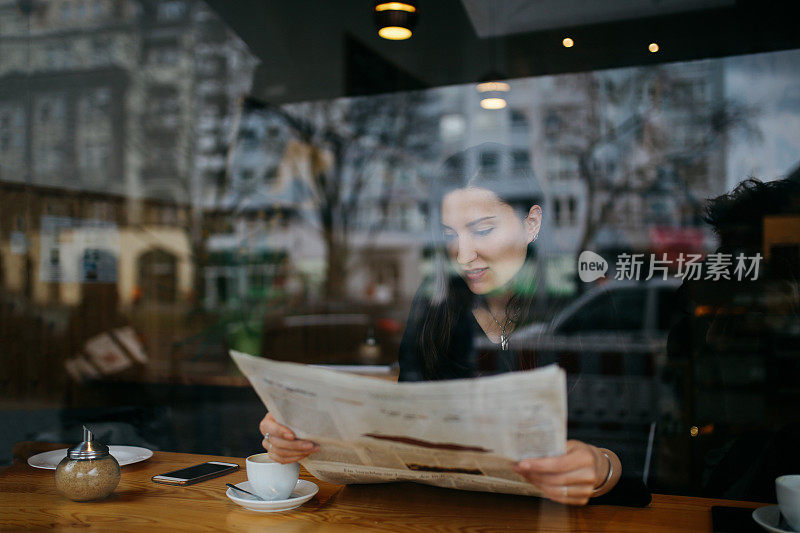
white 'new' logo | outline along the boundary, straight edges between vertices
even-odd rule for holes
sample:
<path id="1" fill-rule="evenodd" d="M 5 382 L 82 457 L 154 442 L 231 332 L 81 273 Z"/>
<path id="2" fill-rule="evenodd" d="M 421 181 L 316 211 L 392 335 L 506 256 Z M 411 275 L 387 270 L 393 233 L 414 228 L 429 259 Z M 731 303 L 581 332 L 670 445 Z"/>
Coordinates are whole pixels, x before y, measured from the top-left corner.
<path id="1" fill-rule="evenodd" d="M 608 270 L 608 263 L 603 257 L 591 251 L 584 251 L 579 255 L 578 262 L 578 275 L 582 282 L 591 282 L 605 276 L 605 274 Z"/>

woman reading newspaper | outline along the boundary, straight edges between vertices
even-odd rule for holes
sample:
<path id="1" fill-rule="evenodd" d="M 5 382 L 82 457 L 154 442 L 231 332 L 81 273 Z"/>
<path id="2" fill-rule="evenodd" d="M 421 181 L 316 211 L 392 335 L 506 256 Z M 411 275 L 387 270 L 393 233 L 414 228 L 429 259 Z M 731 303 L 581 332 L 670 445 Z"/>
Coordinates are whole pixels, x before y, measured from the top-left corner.
<path id="1" fill-rule="evenodd" d="M 400 381 L 411 381 L 468 378 L 532 367 L 529 354 L 518 353 L 508 344 L 516 329 L 529 320 L 537 290 L 536 243 L 542 227 L 541 191 L 531 176 L 504 178 L 468 166 L 486 152 L 502 153 L 500 145 L 480 145 L 448 158 L 434 184 L 430 214 L 436 242 L 440 243 L 434 277 L 420 288 L 414 300 L 400 349 Z M 563 456 L 525 459 L 514 465 L 514 470 L 540 489 L 547 498 L 567 504 L 582 505 L 611 491 L 620 480 L 622 465 L 614 451 L 576 440 L 569 440 Z M 277 423 L 268 413 L 259 426 L 263 434 L 267 436 L 262 443 L 276 461 L 297 462 L 318 449 L 314 443 L 296 438 L 290 429 Z M 487 341 L 492 349 L 482 353 L 475 346 Z"/>

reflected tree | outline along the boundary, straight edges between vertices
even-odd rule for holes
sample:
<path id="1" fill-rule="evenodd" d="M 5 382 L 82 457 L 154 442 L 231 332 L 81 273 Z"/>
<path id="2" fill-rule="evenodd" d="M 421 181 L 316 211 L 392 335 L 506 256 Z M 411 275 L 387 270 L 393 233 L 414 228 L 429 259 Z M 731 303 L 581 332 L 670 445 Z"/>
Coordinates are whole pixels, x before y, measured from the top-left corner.
<path id="1" fill-rule="evenodd" d="M 426 104 L 432 96 L 420 92 L 407 92 L 384 95 L 294 104 L 280 107 L 252 99 L 245 100 L 243 108 L 245 113 L 258 112 L 272 118 L 277 117 L 287 130 L 290 138 L 264 145 L 263 150 L 277 152 L 279 160 L 291 155 L 294 159 L 290 187 L 299 209 L 309 212 L 325 246 L 325 265 L 324 296 L 331 301 L 340 301 L 345 298 L 347 280 L 351 265 L 352 237 L 356 230 L 374 238 L 375 232 L 389 224 L 391 196 L 399 176 L 418 175 L 429 162 L 435 149 L 436 117 L 428 114 Z"/>
<path id="2" fill-rule="evenodd" d="M 754 124 L 758 109 L 724 97 L 722 68 L 719 64 L 699 63 L 695 70 L 674 68 L 668 65 L 604 72 L 593 72 L 570 77 L 573 89 L 583 93 L 586 104 L 551 116 L 548 135 L 572 149 L 577 161 L 577 173 L 586 190 L 586 204 L 579 250 L 584 250 L 595 244 L 599 231 L 610 226 L 633 221 L 685 227 L 699 225 L 703 198 L 722 192 L 725 186 L 724 156 L 726 141 L 735 130 L 754 140 L 760 139 L 760 132 Z M 621 209 L 628 199 L 660 193 L 676 200 L 676 212 L 658 217 L 632 216 Z"/>

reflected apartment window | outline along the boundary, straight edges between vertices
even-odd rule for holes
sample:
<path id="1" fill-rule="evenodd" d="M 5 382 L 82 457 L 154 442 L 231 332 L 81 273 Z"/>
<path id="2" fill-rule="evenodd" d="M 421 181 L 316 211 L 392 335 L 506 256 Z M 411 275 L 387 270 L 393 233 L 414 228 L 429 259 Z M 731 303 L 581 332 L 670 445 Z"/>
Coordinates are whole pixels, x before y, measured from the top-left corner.
<path id="1" fill-rule="evenodd" d="M 163 2 L 158 5 L 157 15 L 158 21 L 171 21 L 182 18 L 184 15 L 187 7 L 183 1 L 166 1 L 168 2 Z"/>
<path id="2" fill-rule="evenodd" d="M 59 96 L 42 96 L 36 103 L 36 120 L 33 134 L 34 156 L 34 169 L 37 174 L 50 174 L 61 168 L 64 153 L 65 131 L 65 118 L 64 99 Z"/>
<path id="3" fill-rule="evenodd" d="M 7 104 L 0 104 L 0 133 L 9 135 L 13 142 L 17 147 L 21 147 L 25 134 L 26 128 L 25 111 L 23 107 L 20 103 L 11 101 Z"/>
<path id="4" fill-rule="evenodd" d="M 180 57 L 178 43 L 171 40 L 167 42 L 160 42 L 151 46 L 147 54 L 147 59 L 149 65 L 156 66 L 172 66 L 178 64 Z"/>
<path id="5" fill-rule="evenodd" d="M 108 170 L 110 155 L 110 149 L 107 143 L 90 143 L 82 147 L 83 148 L 80 152 L 79 157 L 80 164 L 83 170 L 96 176 L 105 174 Z"/>
<path id="6" fill-rule="evenodd" d="M 0 151 L 4 152 L 9 150 L 11 146 L 11 120 L 10 113 L 4 112 L 0 116 Z"/>
<path id="7" fill-rule="evenodd" d="M 562 199 L 557 197 L 553 199 L 553 218 L 555 227 L 560 227 L 563 225 L 562 220 Z"/>
<path id="8" fill-rule="evenodd" d="M 528 129 L 528 123 L 527 118 L 524 112 L 518 109 L 512 109 L 510 115 L 511 126 L 513 130 L 523 131 Z"/>
<path id="9" fill-rule="evenodd" d="M 72 20 L 72 6 L 71 2 L 62 1 L 60 5 L 60 11 L 59 15 L 61 20 L 65 22 Z"/>
<path id="10" fill-rule="evenodd" d="M 39 124 L 46 124 L 51 118 L 51 110 L 52 106 L 50 102 L 46 101 L 43 101 L 40 103 L 38 117 L 39 115 Z"/>
<path id="11" fill-rule="evenodd" d="M 560 227 L 576 226 L 578 219 L 578 204 L 577 199 L 573 196 L 569 196 L 567 197 L 556 197 L 553 201 L 553 217 L 555 226 Z"/>
<path id="12" fill-rule="evenodd" d="M 530 156 L 528 150 L 514 150 L 512 153 L 512 159 L 513 169 L 516 174 L 527 172 L 530 168 Z"/>
<path id="13" fill-rule="evenodd" d="M 110 64 L 112 62 L 113 54 L 113 40 L 106 38 L 100 38 L 92 40 L 92 61 L 94 65 L 98 66 Z"/>
<path id="14" fill-rule="evenodd" d="M 548 179 L 552 181 L 559 181 L 579 178 L 579 166 L 578 155 L 566 152 L 558 152 L 548 157 Z"/>
<path id="15" fill-rule="evenodd" d="M 480 167 L 482 172 L 489 174 L 496 174 L 499 170 L 499 157 L 497 152 L 490 151 L 480 153 Z"/>
<path id="16" fill-rule="evenodd" d="M 241 129 L 239 135 L 239 139 L 241 143 L 241 147 L 244 149 L 250 150 L 254 149 L 259 146 L 260 142 L 257 131 L 254 128 L 248 127 Z"/>
<path id="17" fill-rule="evenodd" d="M 570 197 L 567 199 L 568 219 L 568 223 L 573 226 L 577 224 L 577 214 L 578 216 L 577 207 L 577 199 L 574 197 Z"/>
<path id="18" fill-rule="evenodd" d="M 267 187 L 271 187 L 275 186 L 278 182 L 279 176 L 279 171 L 278 166 L 271 166 L 266 169 L 263 175 L 263 179 L 264 183 Z"/>
<path id="19" fill-rule="evenodd" d="M 45 58 L 46 66 L 50 68 L 58 68 L 61 62 L 60 58 L 61 54 L 61 49 L 58 45 L 50 44 L 45 47 Z"/>
<path id="20" fill-rule="evenodd" d="M 62 42 L 57 45 L 59 47 L 58 60 L 55 66 L 59 68 L 70 68 L 74 66 L 74 56 L 71 42 Z"/>
<path id="21" fill-rule="evenodd" d="M 110 90 L 104 87 L 95 89 L 90 91 L 79 100 L 79 120 L 84 123 L 89 123 L 106 117 L 108 112 L 108 106 L 110 99 Z"/>
<path id="22" fill-rule="evenodd" d="M 58 146 L 42 146 L 36 151 L 34 168 L 37 174 L 44 175 L 51 175 L 61 167 L 62 157 L 62 149 Z"/>
<path id="23" fill-rule="evenodd" d="M 239 182 L 240 186 L 244 188 L 248 188 L 252 187 L 254 180 L 255 174 L 254 170 L 250 169 L 244 169 L 239 172 Z"/>
<path id="24" fill-rule="evenodd" d="M 152 86 L 148 91 L 147 114 L 146 120 L 152 126 L 160 126 L 166 128 L 176 127 L 179 119 L 178 114 L 180 110 L 180 103 L 176 88 L 171 86 L 160 86 Z"/>
<path id="25" fill-rule="evenodd" d="M 95 0 L 92 4 L 92 15 L 95 19 L 99 19 L 104 17 L 106 13 L 106 9 L 105 0 Z"/>
<path id="26" fill-rule="evenodd" d="M 563 126 L 563 122 L 558 112 L 553 110 L 548 112 L 545 117 L 543 123 L 544 133 L 546 138 L 551 141 L 555 140 L 559 135 Z"/>

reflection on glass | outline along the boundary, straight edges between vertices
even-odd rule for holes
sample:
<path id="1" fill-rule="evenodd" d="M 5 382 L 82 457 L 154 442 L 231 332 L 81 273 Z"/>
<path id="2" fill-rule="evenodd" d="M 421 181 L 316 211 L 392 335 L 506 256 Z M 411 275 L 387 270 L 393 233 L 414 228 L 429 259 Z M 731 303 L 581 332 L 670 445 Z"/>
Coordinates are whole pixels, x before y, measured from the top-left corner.
<path id="1" fill-rule="evenodd" d="M 12 441 L 34 438 L 64 441 L 91 415 L 122 443 L 194 451 L 239 453 L 251 436 L 226 410 L 244 404 L 255 420 L 263 414 L 226 355 L 229 348 L 300 362 L 392 366 L 416 288 L 432 274 L 436 246 L 429 231 L 431 182 L 446 155 L 492 140 L 506 148 L 480 154 L 465 163 L 512 183 L 531 172 L 543 187 L 543 227 L 537 259 L 542 278 L 529 321 L 514 334 L 541 363 L 558 362 L 576 377 L 570 381 L 570 415 L 586 434 L 615 432 L 654 487 L 724 496 L 738 478 L 722 463 L 735 460 L 726 447 L 747 431 L 778 431 L 797 404 L 796 372 L 798 324 L 795 283 L 798 226 L 796 212 L 770 212 L 738 221 L 752 243 L 728 239 L 703 220 L 706 200 L 723 194 L 751 174 L 766 180 L 795 175 L 800 153 L 797 51 L 510 80 L 504 110 L 482 110 L 474 84 L 276 106 L 255 96 L 265 94 L 254 74 L 259 59 L 202 1 L 130 2 L 35 2 L 28 14 L 14 2 L 0 5 L 0 363 L 3 367 L 1 422 L 16 420 L 20 409 L 37 409 L 37 416 L 13 425 Z M 762 255 L 761 276 L 753 283 L 735 280 L 736 257 Z M 591 250 L 608 264 L 601 277 L 582 282 L 577 257 Z M 704 279 L 714 253 L 731 254 L 730 279 Z M 692 256 L 700 277 L 679 290 Z M 222 433 L 242 437 L 234 444 L 218 444 Z M 10 444 L 3 442 L 1 461 L 10 459 Z"/>

